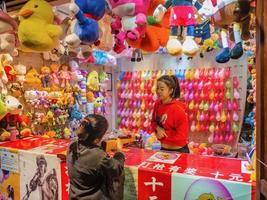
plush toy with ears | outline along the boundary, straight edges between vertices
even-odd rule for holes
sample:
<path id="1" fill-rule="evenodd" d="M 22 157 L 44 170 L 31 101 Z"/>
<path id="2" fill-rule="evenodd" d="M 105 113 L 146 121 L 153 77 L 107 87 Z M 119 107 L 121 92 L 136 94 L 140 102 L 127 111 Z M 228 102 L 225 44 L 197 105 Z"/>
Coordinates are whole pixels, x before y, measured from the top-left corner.
<path id="1" fill-rule="evenodd" d="M 164 5 L 160 4 L 155 10 L 153 14 L 154 19 L 158 22 L 161 21 L 168 8 L 172 7 L 170 21 L 170 34 L 167 46 L 168 53 L 172 55 L 178 55 L 182 53 L 182 52 L 188 56 L 192 56 L 196 54 L 198 50 L 198 46 L 194 40 L 194 28 L 196 24 L 194 6 L 193 8 L 192 0 L 167 0 Z M 187 32 L 185 40 L 182 45 L 177 36 L 181 34 L 182 26 L 187 26 Z"/>
<path id="2" fill-rule="evenodd" d="M 96 46 L 100 44 L 99 37 L 99 29 L 98 20 L 99 20 L 104 16 L 105 10 L 105 0 L 76 0 L 70 4 L 69 8 L 72 14 L 76 16 L 76 20 L 72 21 L 71 25 L 70 30 L 71 33 L 65 38 L 66 43 L 70 46 L 74 48 L 78 47 L 82 44 L 90 45 L 94 44 Z"/>
<path id="3" fill-rule="evenodd" d="M 147 25 L 146 15 L 150 4 L 150 0 L 107 0 L 108 3 L 112 10 L 112 15 L 113 13 L 114 20 L 111 24 L 112 33 L 115 34 L 115 45 L 113 49 L 116 53 L 121 53 L 125 48 L 124 44 L 125 40 L 126 39 L 133 41 L 139 40 L 137 39 L 144 37 L 146 31 Z"/>

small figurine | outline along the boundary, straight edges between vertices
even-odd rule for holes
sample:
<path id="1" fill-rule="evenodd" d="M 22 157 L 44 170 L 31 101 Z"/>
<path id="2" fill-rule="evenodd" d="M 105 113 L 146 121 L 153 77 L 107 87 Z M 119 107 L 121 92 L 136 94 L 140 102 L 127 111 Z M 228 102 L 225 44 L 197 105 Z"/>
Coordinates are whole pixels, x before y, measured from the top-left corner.
<path id="1" fill-rule="evenodd" d="M 71 77 L 70 74 L 69 67 L 68 65 L 64 65 L 64 63 L 61 67 L 61 70 L 59 72 L 59 79 L 61 79 L 61 86 L 62 88 L 69 87 L 69 81 Z"/>
<path id="2" fill-rule="evenodd" d="M 60 66 L 60 64 L 53 64 L 50 66 L 51 70 L 51 76 L 50 74 L 51 80 L 51 88 L 57 89 L 59 84 L 58 73 Z"/>
<path id="3" fill-rule="evenodd" d="M 51 84 L 51 75 L 50 77 L 51 72 L 50 68 L 46 66 L 42 66 L 44 67 L 41 67 L 41 73 L 40 77 L 42 82 L 43 87 L 46 88 L 50 88 Z"/>

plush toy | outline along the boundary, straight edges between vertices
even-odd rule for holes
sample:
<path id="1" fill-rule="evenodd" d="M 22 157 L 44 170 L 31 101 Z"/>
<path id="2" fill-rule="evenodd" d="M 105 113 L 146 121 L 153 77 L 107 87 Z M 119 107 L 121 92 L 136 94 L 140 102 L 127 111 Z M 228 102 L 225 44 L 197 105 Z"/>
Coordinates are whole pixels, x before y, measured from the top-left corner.
<path id="1" fill-rule="evenodd" d="M 78 110 L 78 105 L 77 104 L 73 106 L 70 113 L 69 118 L 70 121 L 77 120 L 78 120 L 78 121 L 82 119 L 83 117 L 82 113 Z"/>
<path id="2" fill-rule="evenodd" d="M 17 98 L 18 98 L 22 97 L 23 89 L 23 88 L 22 84 L 15 82 L 12 83 L 8 85 L 9 94 Z"/>
<path id="3" fill-rule="evenodd" d="M 4 102 L 3 102 L 1 98 L 0 99 L 0 120 L 3 119 L 8 112 L 7 107 L 6 107 Z"/>
<path id="4" fill-rule="evenodd" d="M 10 64 L 13 62 L 13 58 L 12 57 L 10 54 L 3 54 L 1 55 L 0 56 L 1 61 L 0 59 L 1 64 L 4 68 L 5 74 L 2 74 L 5 76 L 6 74 L 7 80 L 7 82 L 5 83 L 12 82 L 13 82 L 15 75 L 15 71 L 12 65 Z"/>
<path id="5" fill-rule="evenodd" d="M 89 73 L 87 79 L 87 87 L 92 91 L 99 91 L 99 80 L 98 73 L 95 71 L 93 71 Z"/>
<path id="6" fill-rule="evenodd" d="M 214 42 L 211 38 L 211 19 L 207 19 L 203 20 L 196 14 L 196 16 L 198 16 L 196 20 L 197 22 L 196 26 L 195 24 L 194 34 L 195 40 L 199 42 L 196 43 L 200 44 L 200 57 L 204 57 L 203 53 L 206 52 L 213 50 L 213 46 Z M 201 5 L 199 1 L 196 1 L 194 4 L 197 10 L 201 8 Z"/>
<path id="7" fill-rule="evenodd" d="M 201 7 L 198 12 L 203 19 L 211 18 L 214 25 L 221 28 L 221 37 L 223 48 L 221 52 L 216 56 L 216 61 L 219 63 L 226 63 L 231 59 L 229 58 L 236 59 L 240 58 L 243 54 L 242 39 L 247 41 L 250 37 L 249 27 L 250 23 L 250 0 L 241 1 L 235 0 L 230 1 L 226 0 L 216 0 L 218 1 L 210 0 L 204 0 Z M 235 46 L 230 50 L 227 37 L 227 28 L 233 24 L 233 31 Z"/>
<path id="8" fill-rule="evenodd" d="M 14 50 L 15 47 L 18 46 L 17 31 L 17 26 L 18 26 L 15 20 L 8 15 L 8 14 L 1 10 L 0 11 L 0 52 L 3 53 L 7 53 L 12 54 Z"/>
<path id="9" fill-rule="evenodd" d="M 30 0 L 23 6 L 19 12 L 19 17 L 20 23 L 18 29 L 18 36 L 21 44 L 20 49 L 27 52 L 36 52 L 49 51 L 56 47 L 59 39 L 62 33 L 61 27 L 53 24 L 54 18 L 53 10 L 51 5 L 44 0 Z"/>
<path id="10" fill-rule="evenodd" d="M 25 77 L 25 82 L 27 85 L 36 89 L 41 88 L 41 81 L 39 77 L 40 76 L 36 69 L 35 68 L 31 68 L 33 69 L 30 69 L 27 73 Z"/>
<path id="11" fill-rule="evenodd" d="M 51 87 L 53 90 L 57 90 L 58 88 L 59 83 L 58 74 L 59 69 L 61 65 L 59 64 L 52 64 L 50 65 L 51 71 L 51 76 L 50 74 L 51 82 Z"/>
<path id="12" fill-rule="evenodd" d="M 51 84 L 51 78 L 50 73 L 51 75 L 51 69 L 49 67 L 45 66 L 44 66 L 42 67 L 41 68 L 41 72 L 40 76 L 42 83 L 43 87 L 46 88 L 50 88 Z"/>
<path id="13" fill-rule="evenodd" d="M 94 103 L 94 113 L 100 113 L 103 111 L 101 109 L 103 105 L 104 97 L 102 96 L 100 96 L 96 98 L 95 99 L 93 103 Z"/>
<path id="14" fill-rule="evenodd" d="M 172 8 L 170 20 L 170 29 L 171 27 L 169 39 L 167 45 L 167 49 L 169 54 L 174 55 L 178 55 L 182 53 L 182 52 L 188 56 L 192 56 L 196 54 L 198 50 L 198 46 L 194 40 L 194 27 L 196 23 L 195 16 L 194 8 L 192 4 L 192 0 L 167 0 L 164 6 L 160 4 L 155 10 L 153 14 L 154 19 L 159 22 L 161 20 L 168 8 L 172 6 Z M 178 40 L 178 36 L 176 35 L 181 35 L 182 26 L 186 26 L 187 28 L 187 32 L 185 40 L 182 46 L 180 41 Z"/>
<path id="15" fill-rule="evenodd" d="M 15 74 L 16 74 L 15 78 L 16 82 L 21 83 L 19 84 L 23 84 L 25 81 L 25 77 L 27 70 L 25 65 L 21 64 L 18 64 L 14 66 Z"/>
<path id="16" fill-rule="evenodd" d="M 4 69 L 4 62 L 6 58 L 5 57 L 10 54 L 1 54 L 0 57 L 0 89 L 1 93 L 5 95 L 7 94 L 7 90 L 6 85 L 8 83 L 8 79 Z"/>
<path id="17" fill-rule="evenodd" d="M 0 129 L 0 141 L 6 141 L 10 139 L 11 133 L 9 132 L 4 129 Z"/>
<path id="18" fill-rule="evenodd" d="M 74 2 L 69 5 L 69 8 L 71 12 L 75 15 L 76 19 L 72 23 L 70 28 L 70 32 L 72 32 L 67 36 L 66 36 L 65 40 L 68 45 L 74 48 L 77 48 L 80 44 L 93 45 L 91 44 L 99 45 L 99 26 L 97 21 L 101 19 L 104 15 L 105 11 L 105 0 L 74 0 Z"/>
<path id="19" fill-rule="evenodd" d="M 126 39 L 127 43 L 133 48 L 140 49 L 146 52 L 153 52 L 157 51 L 160 47 L 165 47 L 167 43 L 169 36 L 169 32 L 170 30 L 168 24 L 169 23 L 170 9 L 168 9 L 160 23 L 155 21 L 152 16 L 154 11 L 159 4 L 164 4 L 166 0 L 151 0 L 149 8 L 147 14 L 148 15 L 147 20 L 147 27 L 146 32 L 144 36 L 135 41 L 132 41 L 128 39 Z"/>
<path id="20" fill-rule="evenodd" d="M 58 72 L 59 78 L 60 80 L 61 78 L 61 87 L 63 88 L 66 87 L 64 86 L 69 87 L 69 82 L 71 78 L 71 74 L 69 68 L 69 66 L 64 64 L 61 66 L 61 70 Z"/>
<path id="21" fill-rule="evenodd" d="M 150 0 L 107 0 L 108 3 L 112 10 L 112 13 L 114 17 L 114 21 L 111 24 L 112 33 L 115 34 L 115 44 L 113 50 L 117 53 L 121 53 L 125 48 L 124 42 L 126 38 L 132 41 L 135 41 L 145 36 L 147 25 L 146 15 L 150 4 Z"/>

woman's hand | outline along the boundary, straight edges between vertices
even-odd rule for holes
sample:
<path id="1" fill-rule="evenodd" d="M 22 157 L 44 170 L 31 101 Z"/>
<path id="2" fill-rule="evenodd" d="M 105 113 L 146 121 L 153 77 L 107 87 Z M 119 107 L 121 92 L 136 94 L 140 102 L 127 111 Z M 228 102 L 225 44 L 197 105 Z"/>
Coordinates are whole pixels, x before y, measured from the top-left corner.
<path id="1" fill-rule="evenodd" d="M 167 137 L 167 136 L 164 129 L 162 127 L 158 126 L 156 128 L 156 135 L 157 139 L 161 139 L 165 137 Z"/>

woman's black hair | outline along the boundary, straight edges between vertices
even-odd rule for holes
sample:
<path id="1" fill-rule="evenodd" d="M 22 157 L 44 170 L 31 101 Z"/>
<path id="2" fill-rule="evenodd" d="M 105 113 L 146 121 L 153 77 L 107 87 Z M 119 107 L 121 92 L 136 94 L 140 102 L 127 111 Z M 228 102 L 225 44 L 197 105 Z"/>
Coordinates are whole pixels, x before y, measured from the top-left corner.
<path id="1" fill-rule="evenodd" d="M 94 145 L 94 141 L 97 139 L 101 140 L 102 138 L 105 134 L 108 128 L 108 122 L 106 118 L 101 115 L 95 114 L 90 114 L 84 118 L 80 123 L 80 125 L 83 129 L 82 133 L 80 133 L 76 136 L 78 136 L 78 141 L 71 144 L 70 147 L 70 152 L 74 153 L 73 154 L 73 161 L 75 161 L 78 157 L 79 151 L 78 146 L 79 148 L 79 144 L 83 144 L 87 146 Z"/>
<path id="2" fill-rule="evenodd" d="M 164 75 L 160 77 L 157 81 L 163 82 L 171 89 L 173 89 L 172 98 L 180 98 L 180 87 L 178 78 L 174 75 L 168 76 L 170 75 Z"/>

